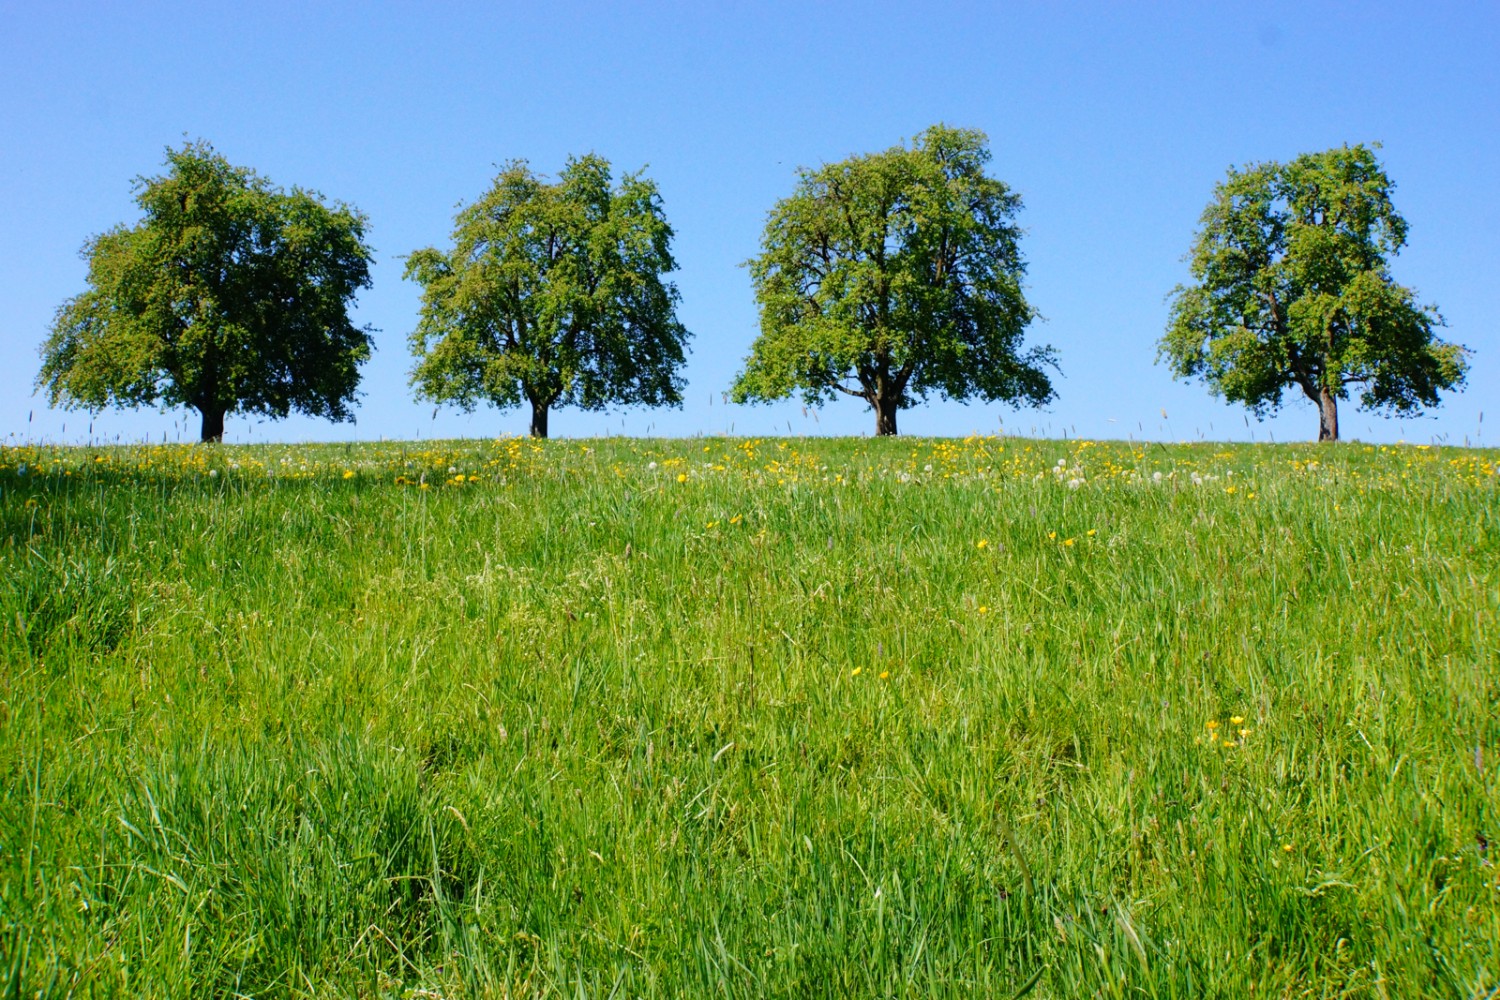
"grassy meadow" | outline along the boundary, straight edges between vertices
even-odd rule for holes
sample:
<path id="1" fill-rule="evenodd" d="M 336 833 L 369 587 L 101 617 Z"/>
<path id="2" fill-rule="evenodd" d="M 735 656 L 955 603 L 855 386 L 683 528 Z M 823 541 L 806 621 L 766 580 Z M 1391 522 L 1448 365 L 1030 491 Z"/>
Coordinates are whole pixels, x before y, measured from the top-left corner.
<path id="1" fill-rule="evenodd" d="M 708 440 L 0 449 L 0 996 L 507 997 L 1500 997 L 1500 452 L 1403 446 L 1152 445 L 1020 440 Z"/>

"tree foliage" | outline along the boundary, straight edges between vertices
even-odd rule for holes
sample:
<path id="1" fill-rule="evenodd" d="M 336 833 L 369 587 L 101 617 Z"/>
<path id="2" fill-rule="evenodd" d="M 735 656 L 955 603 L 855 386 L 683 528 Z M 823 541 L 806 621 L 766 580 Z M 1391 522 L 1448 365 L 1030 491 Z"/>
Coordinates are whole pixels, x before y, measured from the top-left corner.
<path id="1" fill-rule="evenodd" d="M 1408 414 L 1439 403 L 1439 391 L 1462 386 L 1467 368 L 1465 348 L 1439 340 L 1434 331 L 1444 323 L 1434 307 L 1416 305 L 1414 292 L 1392 280 L 1387 263 L 1406 244 L 1407 224 L 1390 202 L 1393 185 L 1369 147 L 1359 145 L 1299 156 L 1288 164 L 1267 163 L 1234 170 L 1216 187 L 1189 256 L 1194 284 L 1177 288 L 1159 355 L 1179 378 L 1201 378 L 1215 392 L 1263 417 L 1281 407 L 1284 389 L 1297 388 L 1320 409 L 1320 441 L 1338 438 L 1337 402 L 1357 386 L 1363 407 Z"/>
<path id="2" fill-rule="evenodd" d="M 337 421 L 351 419 L 359 366 L 370 354 L 370 331 L 352 325 L 347 310 L 358 290 L 369 286 L 370 249 L 364 244 L 365 217 L 352 208 L 300 189 L 284 192 L 250 170 L 232 165 L 202 141 L 167 150 L 166 175 L 136 180 L 136 200 L 144 218 L 132 227 L 118 226 L 88 241 L 82 252 L 88 263 L 88 290 L 61 306 L 43 348 L 39 387 L 46 387 L 52 403 L 98 410 L 110 405 L 188 406 L 202 415 L 202 441 L 221 439 L 226 413 L 242 412 L 285 418 L 292 410 Z"/>
<path id="3" fill-rule="evenodd" d="M 896 434 L 896 412 L 933 393 L 946 398 L 1044 404 L 1055 396 L 1045 368 L 1056 366 L 1051 348 L 1020 349 L 1025 328 L 1036 314 L 1021 292 L 1024 269 L 1015 219 L 1020 197 L 983 171 L 990 157 L 983 132 L 938 126 L 925 130 L 911 144 L 803 171 L 793 195 L 775 204 L 764 230 L 761 254 L 748 262 L 760 310 L 760 334 L 731 393 L 736 402 L 777 400 L 799 392 L 809 404 L 844 394 L 866 400 L 876 412 L 878 434 Z"/>
<path id="4" fill-rule="evenodd" d="M 689 334 L 676 317 L 678 291 L 662 277 L 676 268 L 670 249 L 672 235 L 655 184 L 638 174 L 626 175 L 614 186 L 609 162 L 590 154 L 570 161 L 551 184 L 517 160 L 504 167 L 485 196 L 456 214 L 452 250 L 424 249 L 410 255 L 405 273 L 424 287 L 421 318 L 409 341 L 417 361 L 411 379 L 420 397 L 471 409 L 482 400 L 504 410 L 527 400 L 532 408 L 531 434 L 546 437 L 549 409 L 563 404 L 594 411 L 612 404 L 678 405 L 683 383 L 679 375 Z"/>

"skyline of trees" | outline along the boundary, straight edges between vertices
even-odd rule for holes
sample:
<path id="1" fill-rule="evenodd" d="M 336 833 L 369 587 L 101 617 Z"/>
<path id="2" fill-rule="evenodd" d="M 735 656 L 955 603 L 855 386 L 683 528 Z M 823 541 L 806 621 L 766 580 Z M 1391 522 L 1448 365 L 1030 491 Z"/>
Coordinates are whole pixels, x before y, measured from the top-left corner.
<path id="1" fill-rule="evenodd" d="M 361 364 L 370 356 L 373 329 L 353 327 L 347 313 L 356 291 L 370 286 L 365 215 L 298 188 L 286 193 L 199 140 L 167 151 L 167 175 L 135 180 L 142 222 L 101 233 L 85 245 L 90 288 L 62 305 L 41 350 L 43 365 L 36 381 L 53 405 L 97 412 L 107 406 L 186 406 L 202 417 L 201 441 L 219 441 L 230 412 L 352 420 Z M 871 405 L 878 434 L 895 434 L 897 412 L 930 396 L 1043 405 L 1058 398 L 1046 370 L 1058 368 L 1054 347 L 1020 348 L 1035 311 L 1024 295 L 1017 193 L 983 172 L 990 155 L 983 132 L 934 125 L 907 144 L 798 172 L 797 188 L 769 211 L 760 254 L 748 261 L 762 328 L 728 394 L 738 403 L 801 396 L 809 404 L 848 394 Z M 636 173 L 614 182 L 609 161 L 591 154 L 572 159 L 551 183 L 520 159 L 504 165 L 488 192 L 455 216 L 451 250 L 427 247 L 408 256 L 404 276 L 423 285 L 421 317 L 409 337 L 414 397 L 461 407 L 531 405 L 531 435 L 545 438 L 551 408 L 680 405 L 688 331 L 678 321 L 672 238 L 656 184 Z M 1392 185 L 1369 146 L 1355 145 L 1237 169 L 1216 185 L 1189 258 L 1194 283 L 1173 290 L 1167 332 L 1156 342 L 1158 362 L 1263 418 L 1281 407 L 1283 389 L 1298 390 L 1319 407 L 1319 440 L 1338 440 L 1337 402 L 1356 388 L 1363 408 L 1409 415 L 1441 404 L 1439 392 L 1462 388 L 1470 351 L 1435 336 L 1443 318 L 1390 276 L 1389 261 L 1405 244 L 1408 225 L 1390 203 Z"/>

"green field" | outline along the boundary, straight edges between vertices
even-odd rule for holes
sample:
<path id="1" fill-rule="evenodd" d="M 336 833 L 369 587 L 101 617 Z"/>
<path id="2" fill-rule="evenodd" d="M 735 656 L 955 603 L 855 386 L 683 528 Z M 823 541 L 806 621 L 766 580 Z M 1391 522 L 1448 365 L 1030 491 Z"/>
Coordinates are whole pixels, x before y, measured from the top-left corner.
<path id="1" fill-rule="evenodd" d="M 1500 979 L 1500 452 L 1419 447 L 1155 445 L 978 438 L 972 440 L 624 440 L 279 446 L 0 449 L 0 996 L 381 997 L 1496 997 Z"/>

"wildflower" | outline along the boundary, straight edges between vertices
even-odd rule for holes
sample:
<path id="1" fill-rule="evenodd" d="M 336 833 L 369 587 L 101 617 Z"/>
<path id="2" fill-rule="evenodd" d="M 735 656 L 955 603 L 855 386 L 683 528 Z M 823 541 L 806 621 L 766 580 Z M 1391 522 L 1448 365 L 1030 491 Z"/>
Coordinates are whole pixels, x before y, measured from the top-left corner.
<path id="1" fill-rule="evenodd" d="M 851 671 L 851 676 L 857 676 L 862 673 L 863 667 L 856 667 Z"/>
<path id="2" fill-rule="evenodd" d="M 1283 852 L 1290 854 L 1294 849 L 1292 843 L 1283 843 L 1282 848 Z"/>
<path id="3" fill-rule="evenodd" d="M 677 483 L 686 483 L 688 479 L 687 473 L 679 473 L 677 477 Z"/>
<path id="4" fill-rule="evenodd" d="M 888 671 L 882 671 L 879 675 L 879 679 L 888 679 L 891 673 L 887 670 Z"/>
<path id="5" fill-rule="evenodd" d="M 1065 547 L 1073 547 L 1077 541 L 1076 537 L 1069 537 L 1071 538 L 1065 539 L 1063 543 Z"/>
<path id="6" fill-rule="evenodd" d="M 355 473 L 351 470 L 345 469 L 341 477 L 345 480 L 351 479 L 355 477 Z M 216 473 L 212 473 L 212 475 L 216 475 Z"/>
<path id="7" fill-rule="evenodd" d="M 1247 728 L 1242 728 L 1237 731 L 1242 740 L 1248 738 L 1251 732 L 1251 730 Z"/>
<path id="8" fill-rule="evenodd" d="M 646 467 L 648 471 L 653 471 L 657 469 L 658 465 L 654 460 L 648 463 Z"/>
<path id="9" fill-rule="evenodd" d="M 210 470 L 208 474 L 210 478 L 217 478 L 219 474 L 218 470 Z"/>
<path id="10" fill-rule="evenodd" d="M 1210 719 L 1204 724 L 1209 731 L 1216 730 L 1219 726 L 1219 722 L 1215 719 Z"/>
<path id="11" fill-rule="evenodd" d="M 982 615 L 987 614 L 989 610 L 988 606 L 980 605 L 977 610 L 978 614 Z"/>
<path id="12" fill-rule="evenodd" d="M 731 525 L 735 525 L 739 524 L 742 520 L 742 515 L 735 515 L 730 518 L 729 522 Z"/>
<path id="13" fill-rule="evenodd" d="M 1153 472 L 1152 478 L 1154 482 L 1158 483 L 1162 482 L 1163 478 L 1163 473 L 1159 471 Z"/>
<path id="14" fill-rule="evenodd" d="M 1097 533 L 1097 529 L 1089 529 L 1085 534 L 1089 537 L 1094 537 Z"/>
<path id="15" fill-rule="evenodd" d="M 1244 720 L 1243 716 L 1236 715 L 1231 717 L 1230 721 L 1232 725 L 1239 726 L 1243 724 Z"/>
<path id="16" fill-rule="evenodd" d="M 1050 531 L 1047 536 L 1049 540 L 1055 540 L 1057 536 L 1057 531 Z"/>
<path id="17" fill-rule="evenodd" d="M 982 550 L 986 548 L 989 544 L 987 539 L 980 539 L 976 544 L 976 548 Z"/>
<path id="18" fill-rule="evenodd" d="M 1077 478 L 1073 478 L 1068 481 L 1068 488 L 1076 490 L 1083 484 L 1084 480 Z"/>

